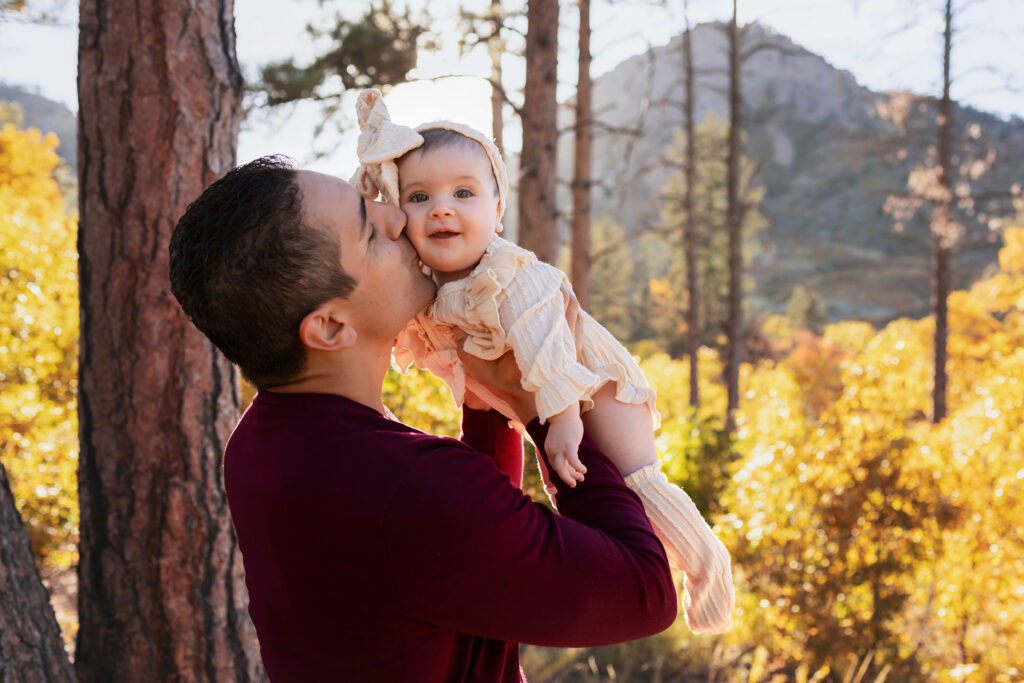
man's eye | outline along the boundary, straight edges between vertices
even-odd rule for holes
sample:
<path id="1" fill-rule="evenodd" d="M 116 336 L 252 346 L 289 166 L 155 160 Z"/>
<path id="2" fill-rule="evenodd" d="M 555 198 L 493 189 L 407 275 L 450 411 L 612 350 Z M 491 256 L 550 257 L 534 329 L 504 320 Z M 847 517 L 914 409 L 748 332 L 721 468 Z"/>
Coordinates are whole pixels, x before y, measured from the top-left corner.
<path id="1" fill-rule="evenodd" d="M 467 199 L 473 196 L 473 193 L 469 190 L 465 188 L 461 188 L 455 192 L 455 197 L 462 199 Z"/>

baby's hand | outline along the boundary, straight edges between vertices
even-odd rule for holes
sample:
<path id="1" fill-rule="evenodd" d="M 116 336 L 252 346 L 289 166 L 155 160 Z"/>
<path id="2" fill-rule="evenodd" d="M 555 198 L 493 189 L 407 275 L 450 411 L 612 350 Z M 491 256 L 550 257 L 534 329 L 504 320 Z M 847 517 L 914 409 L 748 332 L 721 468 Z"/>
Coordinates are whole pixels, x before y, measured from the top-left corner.
<path id="1" fill-rule="evenodd" d="M 583 481 L 586 468 L 579 459 L 578 451 L 583 435 L 583 424 L 576 406 L 571 407 L 549 418 L 550 425 L 544 446 L 552 469 L 571 487 L 575 487 L 577 482 Z"/>

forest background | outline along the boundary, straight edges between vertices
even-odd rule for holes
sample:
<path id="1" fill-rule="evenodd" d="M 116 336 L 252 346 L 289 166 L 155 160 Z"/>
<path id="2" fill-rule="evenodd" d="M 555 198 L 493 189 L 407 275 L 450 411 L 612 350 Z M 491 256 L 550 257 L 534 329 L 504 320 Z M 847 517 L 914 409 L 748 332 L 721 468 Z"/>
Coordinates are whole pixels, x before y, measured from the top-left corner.
<path id="1" fill-rule="evenodd" d="M 530 17 L 496 3 L 428 6 L 433 18 L 398 3 L 328 5 L 314 24 L 339 29 L 246 67 L 248 113 L 237 160 L 280 150 L 342 176 L 351 168 L 351 100 L 356 88 L 384 85 L 396 119 L 460 118 L 489 130 L 494 92 L 500 96 L 499 134 L 522 180 L 545 160 L 521 162 L 520 149 L 547 148 L 551 191 L 519 185 L 531 205 L 547 206 L 546 224 L 518 238 L 570 271 L 593 313 L 631 345 L 657 392 L 664 421 L 657 443 L 670 476 L 689 491 L 733 553 L 739 601 L 733 630 L 712 638 L 696 638 L 681 624 L 652 639 L 609 648 L 568 650 L 523 647 L 524 668 L 532 680 L 1016 680 L 1024 666 L 1024 434 L 1024 232 L 1019 192 L 1024 172 L 1017 64 L 1012 52 L 977 47 L 1013 33 L 1022 12 L 1002 2 L 951 3 L 951 56 L 967 55 L 943 98 L 943 2 L 888 7 L 864 59 L 899 61 L 906 71 L 924 72 L 900 90 L 874 93 L 772 27 L 770 12 L 758 23 L 734 21 L 726 3 L 595 3 L 593 79 L 590 116 L 578 116 L 580 9 L 589 3 L 529 3 L 558 9 L 557 87 L 544 145 L 531 145 L 529 66 Z M 23 525 L 72 655 L 80 616 L 105 598 L 75 595 L 81 565 L 80 468 L 80 305 L 88 322 L 88 302 L 80 299 L 79 183 L 72 151 L 81 141 L 45 136 L 54 109 L 25 91 L 5 86 L 0 114 L 0 298 L 11 322 L 0 332 L 0 456 L 21 520 L 0 532 L 4 550 L 16 546 Z M 387 401 L 402 419 L 435 433 L 456 433 L 456 412 L 443 386 L 426 373 L 388 377 Z M 0 42 L 15 25 L 56 31 L 68 6 L 4 2 Z M 662 44 L 622 32 L 623 17 L 639 11 L 661 18 Z M 388 66 L 346 49 L 360 29 L 378 42 L 371 53 L 398 55 Z M 936 312 L 933 264 L 945 252 L 949 266 L 945 312 Z M 946 410 L 937 416 L 935 357 L 941 326 Z M 910 61 L 885 45 L 913 43 L 924 34 L 933 52 Z M 114 667 L 125 652 L 104 652 L 82 634 L 77 649 Z M 576 171 L 580 129 L 592 143 L 591 177 Z M 318 50 L 348 71 L 314 70 Z M 588 259 L 573 250 L 584 213 Z M 748 61 L 730 72 L 730 36 Z M 30 581 L 5 554 L 6 581 Z M 157 593 L 166 577 L 157 571 L 137 579 Z M 871 3 L 834 3 L 836 12 L 869 12 Z M 77 678 L 100 681 L 87 661 L 79 657 Z M 693 97 L 685 97 L 686 61 L 695 65 Z M 575 189 L 588 185 L 590 209 L 581 213 Z M 687 100 L 695 105 L 691 135 L 685 133 Z M 729 262 L 734 229 L 742 258 Z M 545 501 L 533 474 L 526 491 Z M 165 670 L 187 678 L 173 656 Z M 249 394 L 234 392 L 233 415 Z M 694 204 L 684 201 L 692 177 Z"/>

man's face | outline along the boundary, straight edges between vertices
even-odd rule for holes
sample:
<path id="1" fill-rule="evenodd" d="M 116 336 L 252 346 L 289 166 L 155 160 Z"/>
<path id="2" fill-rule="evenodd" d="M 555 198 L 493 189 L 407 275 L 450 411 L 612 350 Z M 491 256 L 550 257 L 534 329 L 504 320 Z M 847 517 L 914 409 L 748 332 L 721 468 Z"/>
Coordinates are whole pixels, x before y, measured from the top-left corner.
<path id="1" fill-rule="evenodd" d="M 304 221 L 309 227 L 323 230 L 335 236 L 340 245 L 340 259 L 343 270 L 358 282 L 347 301 L 354 315 L 352 323 L 360 336 L 389 343 L 412 317 L 423 310 L 434 297 L 436 289 L 435 283 L 421 272 L 416 252 L 403 234 L 406 218 L 400 210 L 390 205 L 372 201 L 365 201 L 351 185 L 335 177 L 309 171 L 300 171 L 298 175 Z"/>

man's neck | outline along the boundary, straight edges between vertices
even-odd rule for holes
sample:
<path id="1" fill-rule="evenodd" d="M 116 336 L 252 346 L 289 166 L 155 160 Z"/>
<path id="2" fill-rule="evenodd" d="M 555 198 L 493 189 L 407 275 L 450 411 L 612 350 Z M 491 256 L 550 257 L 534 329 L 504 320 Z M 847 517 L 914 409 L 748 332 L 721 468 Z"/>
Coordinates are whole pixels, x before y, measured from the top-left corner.
<path id="1" fill-rule="evenodd" d="M 390 349 L 386 355 L 375 354 L 370 358 L 368 354 L 356 353 L 357 349 L 346 350 L 347 357 L 320 357 L 313 355 L 308 359 L 307 366 L 303 373 L 294 380 L 285 384 L 267 388 L 270 392 L 285 393 L 317 393 L 339 395 L 367 406 L 383 414 L 386 412 L 381 399 L 384 377 L 390 365 Z"/>

